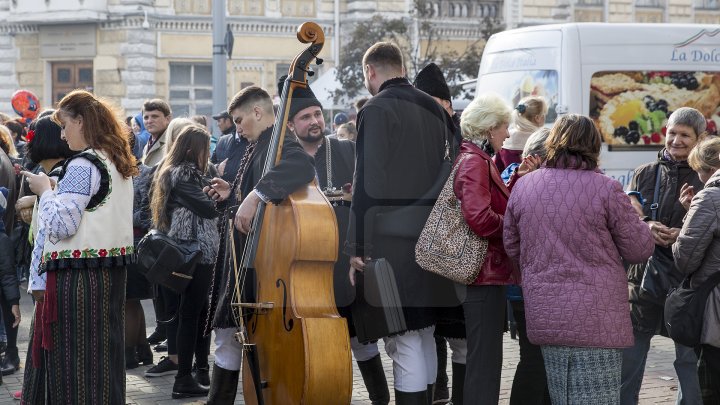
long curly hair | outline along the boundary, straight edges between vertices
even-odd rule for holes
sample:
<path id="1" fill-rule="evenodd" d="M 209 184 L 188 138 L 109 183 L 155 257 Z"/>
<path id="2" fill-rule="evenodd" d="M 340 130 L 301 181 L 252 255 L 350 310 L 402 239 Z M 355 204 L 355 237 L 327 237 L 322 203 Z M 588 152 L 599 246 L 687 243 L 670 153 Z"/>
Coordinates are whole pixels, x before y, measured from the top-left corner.
<path id="1" fill-rule="evenodd" d="M 173 186 L 172 182 L 173 170 L 182 164 L 189 164 L 197 168 L 200 173 L 206 174 L 210 152 L 210 134 L 203 128 L 196 124 L 192 124 L 184 127 L 161 164 L 154 177 L 151 187 L 151 199 L 150 204 L 153 226 L 162 231 L 167 231 L 170 227 L 170 216 L 166 206 Z"/>
<path id="2" fill-rule="evenodd" d="M 82 129 L 85 140 L 89 146 L 106 154 L 110 159 L 124 178 L 129 178 L 138 174 L 138 170 L 136 160 L 132 153 L 126 132 L 124 123 L 113 104 L 108 101 L 96 97 L 89 92 L 82 90 L 74 90 L 65 96 L 58 104 L 57 109 L 53 114 L 52 119 L 61 126 L 60 115 L 75 119 L 79 116 L 83 117 L 82 124 Z"/>

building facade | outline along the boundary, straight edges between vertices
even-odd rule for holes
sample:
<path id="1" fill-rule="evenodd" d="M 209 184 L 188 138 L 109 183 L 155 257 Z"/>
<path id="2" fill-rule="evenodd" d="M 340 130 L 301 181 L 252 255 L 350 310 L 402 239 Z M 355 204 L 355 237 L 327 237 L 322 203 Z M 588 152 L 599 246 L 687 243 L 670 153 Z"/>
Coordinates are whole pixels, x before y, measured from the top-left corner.
<path id="1" fill-rule="evenodd" d="M 514 28 L 533 25 L 572 22 L 651 23 L 689 23 L 720 24 L 720 0 L 510 0 L 505 3 L 506 24 L 508 28 Z"/>
<path id="2" fill-rule="evenodd" d="M 17 89 L 29 89 L 39 97 L 43 108 L 52 106 L 68 92 L 77 88 L 87 89 L 118 104 L 129 114 L 139 111 L 144 99 L 159 97 L 170 101 L 175 116 L 212 113 L 212 0 L 0 0 L 0 111 L 11 112 L 10 97 Z M 412 18 L 416 0 L 226 0 L 226 21 L 235 36 L 232 59 L 227 61 L 228 98 L 249 84 L 260 85 L 274 94 L 278 77 L 287 72 L 292 60 L 303 48 L 294 35 L 298 25 L 306 21 L 314 21 L 324 29 L 326 40 L 321 56 L 326 62 L 319 70 L 320 75 L 337 62 L 342 36 L 351 33 L 354 24 L 377 13 L 393 18 Z M 474 1 L 458 2 L 439 0 L 430 2 L 433 9 L 432 23 L 440 27 L 444 45 L 461 50 L 480 35 L 478 19 L 487 16 L 502 17 L 502 3 L 498 1 Z"/>

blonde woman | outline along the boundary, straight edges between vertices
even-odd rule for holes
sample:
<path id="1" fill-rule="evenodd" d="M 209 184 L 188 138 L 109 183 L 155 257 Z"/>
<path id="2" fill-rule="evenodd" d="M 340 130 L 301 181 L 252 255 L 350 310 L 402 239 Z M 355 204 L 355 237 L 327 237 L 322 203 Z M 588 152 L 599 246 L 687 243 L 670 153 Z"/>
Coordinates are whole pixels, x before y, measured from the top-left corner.
<path id="1" fill-rule="evenodd" d="M 511 110 L 500 97 L 494 94 L 486 94 L 478 97 L 464 110 L 460 123 L 463 138 L 457 162 L 458 167 L 453 186 L 456 195 L 461 204 L 463 215 L 470 229 L 478 235 L 488 239 L 488 252 L 477 278 L 467 289 L 467 297 L 463 305 L 466 326 L 467 346 L 466 373 L 464 391 L 464 397 L 472 400 L 474 404 L 496 405 L 499 400 L 500 381 L 502 362 L 502 335 L 504 331 L 505 311 L 505 286 L 519 283 L 518 276 L 503 247 L 503 219 L 509 195 L 509 191 L 502 181 L 498 169 L 492 162 L 491 155 L 500 148 L 509 136 L 508 130 L 511 114 Z M 532 156 L 527 158 L 517 170 L 518 176 L 522 176 L 539 163 L 539 158 Z"/>
<path id="2" fill-rule="evenodd" d="M 546 116 L 548 109 L 548 105 L 544 98 L 540 96 L 530 96 L 522 99 L 512 112 L 512 123 L 509 129 L 510 136 L 505 142 L 495 157 L 495 163 L 501 173 L 509 164 L 518 163 L 522 162 L 522 152 L 531 134 L 533 133 L 544 125 Z"/>
<path id="3" fill-rule="evenodd" d="M 167 127 L 165 133 L 165 144 L 163 145 L 165 149 L 164 156 L 167 156 L 172 147 L 174 143 L 177 139 L 179 135 L 185 127 L 192 125 L 197 125 L 194 121 L 188 118 L 175 118 L 170 121 Z"/>
<path id="4" fill-rule="evenodd" d="M 14 161 L 18 159 L 19 155 L 16 149 L 10 130 L 4 125 L 0 125 L 0 149 Z"/>

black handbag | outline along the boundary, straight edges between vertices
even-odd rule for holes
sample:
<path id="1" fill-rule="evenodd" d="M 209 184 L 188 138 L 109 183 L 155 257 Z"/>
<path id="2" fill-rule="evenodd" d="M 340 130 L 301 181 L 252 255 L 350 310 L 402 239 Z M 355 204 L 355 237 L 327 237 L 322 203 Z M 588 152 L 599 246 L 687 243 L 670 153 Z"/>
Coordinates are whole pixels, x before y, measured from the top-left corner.
<path id="1" fill-rule="evenodd" d="M 356 272 L 356 298 L 351 307 L 353 323 L 359 343 L 365 343 L 375 341 L 381 338 L 396 335 L 406 331 L 406 323 L 393 270 L 389 263 L 385 259 L 367 260 L 364 272 Z"/>
<path id="2" fill-rule="evenodd" d="M 665 301 L 667 295 L 671 288 L 678 286 L 682 281 L 680 274 L 675 267 L 674 261 L 672 253 L 664 253 L 664 249 L 660 249 L 656 246 L 653 254 L 649 259 L 646 265 L 640 287 L 639 296 L 642 299 L 662 305 Z M 660 165 L 658 165 L 656 171 L 656 176 L 654 196 L 651 206 L 651 220 L 656 221 L 659 207 L 660 177 Z"/>
<path id="3" fill-rule="evenodd" d="M 668 336 L 678 343 L 690 347 L 695 347 L 701 344 L 702 329 L 704 318 L 706 302 L 711 292 L 720 282 L 720 272 L 716 272 L 706 280 L 696 289 L 690 288 L 690 277 L 685 278 L 679 287 L 672 289 L 668 295 L 665 302 L 664 313 L 664 320 L 666 328 L 668 332 Z"/>
<path id="4" fill-rule="evenodd" d="M 176 239 L 154 228 L 140 240 L 137 249 L 137 268 L 150 282 L 161 285 L 179 294 L 183 293 L 192 279 L 196 267 L 202 257 L 202 253 L 199 241 Z M 196 230 L 194 221 L 192 230 Z"/>

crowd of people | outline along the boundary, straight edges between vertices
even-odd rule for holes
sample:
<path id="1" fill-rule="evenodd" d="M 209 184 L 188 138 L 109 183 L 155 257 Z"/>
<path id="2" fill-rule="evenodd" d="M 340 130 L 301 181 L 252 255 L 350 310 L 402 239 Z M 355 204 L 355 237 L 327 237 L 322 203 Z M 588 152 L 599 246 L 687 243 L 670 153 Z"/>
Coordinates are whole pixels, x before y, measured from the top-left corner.
<path id="1" fill-rule="evenodd" d="M 125 404 L 125 370 L 147 365 L 145 377 L 175 376 L 172 398 L 208 397 L 208 404 L 234 404 L 244 349 L 234 336 L 241 326 L 231 307 L 237 280 L 232 270 L 230 237 L 242 241 L 261 202 L 276 204 L 314 180 L 333 208 L 340 239 L 333 274 L 333 291 L 338 312 L 347 321 L 350 347 L 373 405 L 389 404 L 391 397 L 377 342 L 360 343 L 354 327 L 355 282 L 370 260 L 384 257 L 392 266 L 407 331 L 383 337 L 385 350 L 393 364 L 395 404 L 498 404 L 500 393 L 503 339 L 511 315 L 519 336 L 520 355 L 509 404 L 637 404 L 651 338 L 668 334 L 663 319 L 665 294 L 687 276 L 696 289 L 720 269 L 720 140 L 706 135 L 706 120 L 696 109 L 681 107 L 669 115 L 665 145 L 655 160 L 637 168 L 628 189 L 602 172 L 600 154 L 602 138 L 592 119 L 575 113 L 561 116 L 547 129 L 548 102 L 540 96 L 528 96 L 513 107 L 497 94 L 480 94 L 460 113 L 453 110 L 451 92 L 439 67 L 431 63 L 409 81 L 401 50 L 393 43 L 379 42 L 366 51 L 362 64 L 369 97 L 357 101 L 353 114 L 337 113 L 327 129 L 325 110 L 310 88 L 296 88 L 287 112 L 287 131 L 279 163 L 268 169 L 266 161 L 277 113 L 270 90 L 250 85 L 234 95 L 227 109 L 213 116 L 222 135 L 214 146 L 204 116 L 174 117 L 167 100 L 146 100 L 139 113 L 122 120 L 115 105 L 86 91 L 75 90 L 30 123 L 3 115 L 0 138 L 0 335 L 4 336 L 0 366 L 3 376 L 19 371 L 21 361 L 17 343 L 21 296 L 34 302 L 22 391 L 16 395 L 24 404 Z M 427 218 L 401 216 L 402 208 L 423 199 L 435 183 L 450 183 L 467 229 L 485 242 L 484 260 L 467 286 L 421 268 L 415 259 L 418 230 Z M 676 343 L 677 404 L 720 404 L 720 303 L 720 291 L 714 288 L 707 302 L 700 346 L 689 347 Z M 139 241 L 153 228 L 179 240 L 197 240 L 202 256 L 188 285 L 182 292 L 149 282 L 135 256 Z M 148 337 L 142 300 L 152 300 L 157 326 Z M 209 360 L 212 335 L 216 339 L 212 374 Z M 168 352 L 156 365 L 152 351 Z M 447 374 L 448 346 L 451 350 L 451 380 Z M 455 166 L 448 179 L 445 163 Z M 19 293 L 25 280 L 28 294 Z"/>

